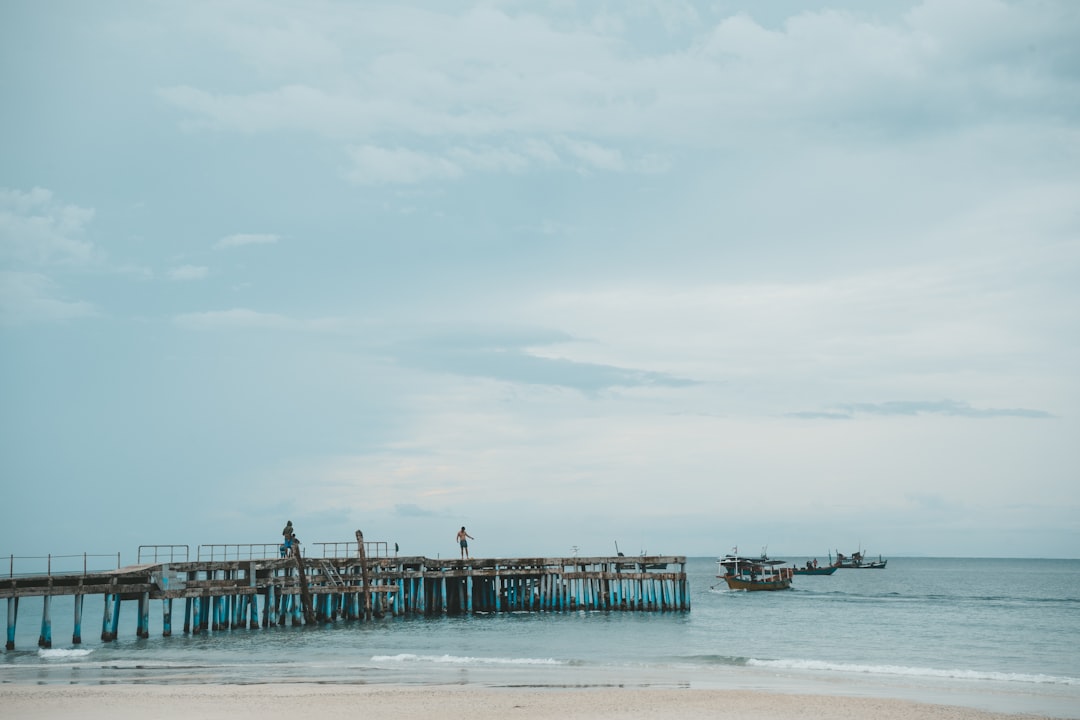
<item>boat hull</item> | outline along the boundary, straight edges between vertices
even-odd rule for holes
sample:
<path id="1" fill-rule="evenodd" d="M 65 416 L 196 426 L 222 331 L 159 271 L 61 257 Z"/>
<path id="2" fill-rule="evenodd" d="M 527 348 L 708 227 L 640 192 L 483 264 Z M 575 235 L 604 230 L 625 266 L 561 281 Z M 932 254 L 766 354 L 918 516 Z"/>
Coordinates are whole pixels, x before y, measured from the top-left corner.
<path id="1" fill-rule="evenodd" d="M 757 579 L 753 580 L 745 579 L 737 576 L 725 575 L 723 578 L 730 589 L 734 590 L 757 591 L 771 591 L 789 589 L 791 585 L 791 579 L 788 577 L 766 580 Z"/>
<path id="2" fill-rule="evenodd" d="M 803 568 L 804 569 L 795 568 L 794 573 L 796 575 L 831 575 L 838 569 L 837 566 L 829 566 L 827 567 L 822 567 L 809 569 Z"/>

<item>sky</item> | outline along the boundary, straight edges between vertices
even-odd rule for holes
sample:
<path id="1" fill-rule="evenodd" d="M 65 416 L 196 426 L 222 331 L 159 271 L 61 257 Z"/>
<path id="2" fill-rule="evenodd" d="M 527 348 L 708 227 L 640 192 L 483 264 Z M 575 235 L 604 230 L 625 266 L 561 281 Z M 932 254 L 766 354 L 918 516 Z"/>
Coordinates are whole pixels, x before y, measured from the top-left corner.
<path id="1" fill-rule="evenodd" d="M 10 0 L 0 8 L 0 557 L 114 553 L 133 563 L 138 546 L 276 543 L 287 519 L 304 545 L 364 538 L 398 544 L 401 554 L 456 557 L 455 532 L 466 525 L 477 557 L 654 554 L 713 556 L 740 550 L 811 556 L 862 549 L 873 555 L 1080 557 L 1080 38 L 1080 4 L 1065 0 L 884 0 L 880 2 L 468 2 L 187 2 Z"/>

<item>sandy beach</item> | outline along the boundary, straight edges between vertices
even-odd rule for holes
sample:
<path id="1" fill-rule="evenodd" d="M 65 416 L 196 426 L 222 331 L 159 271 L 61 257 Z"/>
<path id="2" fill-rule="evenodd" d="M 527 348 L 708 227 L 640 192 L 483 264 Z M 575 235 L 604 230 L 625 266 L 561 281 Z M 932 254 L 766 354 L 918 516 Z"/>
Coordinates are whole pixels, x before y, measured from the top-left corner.
<path id="1" fill-rule="evenodd" d="M 759 720 L 802 718 L 813 720 L 915 720 L 978 720 L 1034 718 L 1040 716 L 1000 714 L 964 708 L 887 699 L 792 695 L 744 691 L 681 689 L 516 689 L 448 687 L 329 686 L 305 684 L 229 686 L 216 685 L 0 686 L 0 718 L 19 720 L 73 718 L 84 720 L 265 720 L 310 717 L 322 720 L 350 719 L 371 715 L 381 720 L 415 720 L 427 717 L 454 718 L 515 718 L 525 720 L 553 720 L 570 717 L 591 718 L 748 718 Z"/>

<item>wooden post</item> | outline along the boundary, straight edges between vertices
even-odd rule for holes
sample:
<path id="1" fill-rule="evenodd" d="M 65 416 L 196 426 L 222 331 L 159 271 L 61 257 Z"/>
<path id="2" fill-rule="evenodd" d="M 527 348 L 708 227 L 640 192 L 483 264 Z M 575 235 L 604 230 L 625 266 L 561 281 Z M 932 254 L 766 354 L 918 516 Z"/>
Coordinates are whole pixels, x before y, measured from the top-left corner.
<path id="1" fill-rule="evenodd" d="M 356 530 L 355 534 L 358 545 L 358 557 L 360 561 L 361 569 L 364 619 L 369 622 L 372 618 L 372 612 L 371 597 L 369 585 L 369 578 L 364 537 L 361 530 Z"/>
<path id="2" fill-rule="evenodd" d="M 137 637 L 142 638 L 149 638 L 149 633 L 148 629 L 149 623 L 149 592 L 144 592 L 139 595 L 138 602 L 137 633 Z"/>
<path id="3" fill-rule="evenodd" d="M 172 635 L 172 614 L 173 598 L 162 598 L 162 609 L 163 629 L 162 633 L 163 637 L 168 637 Z"/>
<path id="4" fill-rule="evenodd" d="M 293 556 L 296 562 L 301 594 L 301 606 L 304 622 L 307 624 L 315 624 L 316 620 L 316 615 L 306 577 L 303 560 L 298 543 L 292 542 L 292 548 Z"/>
<path id="5" fill-rule="evenodd" d="M 47 594 L 43 598 L 43 606 L 41 628 L 38 641 L 39 647 L 49 649 L 52 647 L 51 633 L 51 596 Z"/>
<path id="6" fill-rule="evenodd" d="M 74 625 L 72 641 L 73 644 L 81 644 L 82 640 L 81 636 L 82 630 L 82 618 L 84 595 L 79 594 L 74 597 Z"/>
<path id="7" fill-rule="evenodd" d="M 6 650 L 15 650 L 15 634 L 19 599 L 17 596 L 7 598 L 7 625 Z"/>

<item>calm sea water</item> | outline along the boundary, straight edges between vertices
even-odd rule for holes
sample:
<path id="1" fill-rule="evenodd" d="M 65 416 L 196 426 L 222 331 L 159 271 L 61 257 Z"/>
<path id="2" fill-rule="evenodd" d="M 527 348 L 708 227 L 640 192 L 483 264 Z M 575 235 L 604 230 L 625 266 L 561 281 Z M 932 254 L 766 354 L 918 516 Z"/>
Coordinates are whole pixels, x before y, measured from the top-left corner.
<path id="1" fill-rule="evenodd" d="M 1080 560 L 892 558 L 885 570 L 840 570 L 826 577 L 798 576 L 791 591 L 770 593 L 729 592 L 716 577 L 716 558 L 692 558 L 688 563 L 693 602 L 691 613 L 582 612 L 543 614 L 522 613 L 443 618 L 388 618 L 370 623 L 339 622 L 330 627 L 235 630 L 192 637 L 181 634 L 183 603 L 174 605 L 174 637 L 161 638 L 161 604 L 152 606 L 150 639 L 135 638 L 135 603 L 123 604 L 119 641 L 100 643 L 101 597 L 88 597 L 84 609 L 82 646 L 71 646 L 71 600 L 53 599 L 53 650 L 38 650 L 41 601 L 24 599 L 20 604 L 15 650 L 0 655 L 0 682 L 61 684 L 318 682 L 325 683 L 465 684 L 483 686 L 566 687 L 604 686 L 757 689 L 779 692 L 893 697 L 1003 711 L 1080 719 Z"/>

